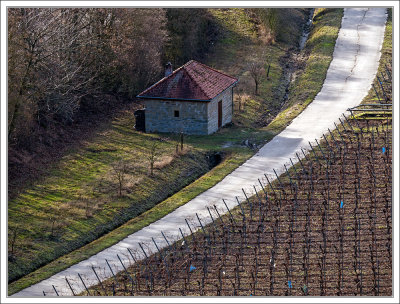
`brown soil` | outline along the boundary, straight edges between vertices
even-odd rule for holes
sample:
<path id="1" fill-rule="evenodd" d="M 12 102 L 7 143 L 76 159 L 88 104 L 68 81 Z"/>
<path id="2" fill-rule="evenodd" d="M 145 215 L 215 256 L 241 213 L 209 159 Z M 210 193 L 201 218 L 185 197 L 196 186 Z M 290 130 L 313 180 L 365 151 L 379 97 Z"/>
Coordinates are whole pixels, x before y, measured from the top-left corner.
<path id="1" fill-rule="evenodd" d="M 385 126 L 376 122 L 368 122 L 369 131 L 353 133 L 347 125 L 348 131 L 341 129 L 342 142 L 338 133 L 334 134 L 337 142 L 331 140 L 322 146 L 323 154 L 317 152 L 318 160 L 310 154 L 295 169 L 290 170 L 291 185 L 288 175 L 279 178 L 282 183 L 275 181 L 272 189 L 268 186 L 268 199 L 254 197 L 247 203 L 242 205 L 244 216 L 235 208 L 234 221 L 227 215 L 205 228 L 206 235 L 201 230 L 190 237 L 186 237 L 186 245 L 180 241 L 163 250 L 162 255 L 156 254 L 128 268 L 129 276 L 123 272 L 117 275 L 118 285 L 111 279 L 91 289 L 91 294 L 102 295 L 167 296 L 301 296 L 305 295 L 320 296 L 352 296 L 357 295 L 380 296 L 392 296 L 392 225 L 391 206 L 392 176 L 391 125 Z M 361 121 L 360 125 L 367 128 L 367 122 Z M 196 270 L 190 271 L 190 266 L 195 266 Z M 219 218 L 214 211 L 214 219 Z"/>

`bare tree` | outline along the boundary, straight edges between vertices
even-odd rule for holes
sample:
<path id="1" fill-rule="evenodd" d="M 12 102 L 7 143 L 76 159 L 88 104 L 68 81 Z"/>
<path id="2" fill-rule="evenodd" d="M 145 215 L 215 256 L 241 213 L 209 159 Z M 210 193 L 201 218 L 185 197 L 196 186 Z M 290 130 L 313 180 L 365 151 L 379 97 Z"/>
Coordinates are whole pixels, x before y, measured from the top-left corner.
<path id="1" fill-rule="evenodd" d="M 118 182 L 118 190 L 119 196 L 122 196 L 122 191 L 126 181 L 126 176 L 128 172 L 129 166 L 127 160 L 121 158 L 116 162 L 112 164 L 113 171 L 114 175 Z"/>
<path id="2" fill-rule="evenodd" d="M 264 67 L 262 63 L 256 62 L 251 62 L 249 66 L 249 70 L 250 74 L 253 79 L 255 83 L 255 95 L 259 95 L 258 92 L 258 87 L 262 77 L 265 71 L 264 72 Z"/>
<path id="3" fill-rule="evenodd" d="M 235 90 L 236 99 L 237 107 L 238 112 L 242 112 L 244 110 L 245 96 L 247 96 L 247 92 L 250 85 L 249 82 L 250 81 L 245 78 L 241 79 L 238 85 Z"/>
<path id="4" fill-rule="evenodd" d="M 14 256 L 15 252 L 15 246 L 17 238 L 18 233 L 19 231 L 19 227 L 18 225 L 11 229 L 12 231 L 10 240 L 11 246 L 11 251 L 9 255 L 9 259 L 12 260 L 16 257 Z"/>
<path id="5" fill-rule="evenodd" d="M 184 138 L 184 134 L 181 130 L 180 135 L 180 148 L 182 152 L 183 150 Z"/>
<path id="6" fill-rule="evenodd" d="M 269 56 L 267 56 L 266 63 L 267 63 L 267 67 L 266 76 L 269 81 L 269 76 L 271 65 L 271 57 Z"/>
<path id="7" fill-rule="evenodd" d="M 56 226 L 58 218 L 58 217 L 54 215 L 50 217 L 51 224 L 50 237 L 51 238 L 53 238 L 55 235 Z"/>
<path id="8" fill-rule="evenodd" d="M 72 121 L 74 115 L 77 111 L 82 97 L 93 92 L 91 88 L 93 80 L 99 73 L 92 68 L 92 60 L 83 52 L 91 42 L 92 35 L 88 30 L 87 9 L 22 8 L 9 10 L 9 88 L 9 134 L 10 138 L 16 128 L 27 124 L 26 119 L 29 115 L 40 124 L 45 120 L 51 120 L 55 115 L 68 121 Z"/>
<path id="9" fill-rule="evenodd" d="M 50 221 L 49 226 L 50 230 L 49 237 L 50 240 L 54 240 L 56 239 L 58 234 L 64 226 L 66 226 L 68 222 L 67 218 L 67 214 L 68 210 L 63 208 L 62 208 L 58 210 L 53 208 L 54 207 L 49 207 L 47 211 L 49 215 L 48 220 Z"/>
<path id="10" fill-rule="evenodd" d="M 16 140 L 22 135 L 28 139 L 37 125 L 44 127 L 54 122 L 66 124 L 74 121 L 78 112 L 83 106 L 88 104 L 90 110 L 105 102 L 101 95 L 118 92 L 132 95 L 155 80 L 162 69 L 161 59 L 162 49 L 166 36 L 163 26 L 165 22 L 165 11 L 161 9 L 123 8 L 9 8 L 8 13 L 8 78 L 8 98 L 9 120 L 8 131 L 9 139 Z"/>
<path id="11" fill-rule="evenodd" d="M 83 197 L 83 201 L 85 205 L 84 207 L 85 209 L 85 214 L 86 218 L 89 218 L 93 217 L 93 211 L 90 204 L 91 203 L 89 199 L 85 197 L 84 199 Z"/>
<path id="12" fill-rule="evenodd" d="M 148 156 L 149 163 L 150 169 L 150 176 L 153 176 L 154 167 L 154 163 L 155 163 L 159 155 L 161 154 L 158 148 L 159 148 L 159 143 L 155 141 L 151 144 Z"/>
<path id="13" fill-rule="evenodd" d="M 243 111 L 244 109 L 244 95 L 242 94 L 238 94 L 238 108 L 239 112 Z"/>

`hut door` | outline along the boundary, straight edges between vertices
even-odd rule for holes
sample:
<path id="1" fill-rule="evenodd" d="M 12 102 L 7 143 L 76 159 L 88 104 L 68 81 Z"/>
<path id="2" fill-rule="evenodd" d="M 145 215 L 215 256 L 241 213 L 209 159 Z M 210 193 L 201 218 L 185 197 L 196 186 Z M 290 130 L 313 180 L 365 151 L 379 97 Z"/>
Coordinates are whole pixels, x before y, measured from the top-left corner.
<path id="1" fill-rule="evenodd" d="M 218 128 L 220 128 L 222 124 L 222 100 L 218 102 Z"/>

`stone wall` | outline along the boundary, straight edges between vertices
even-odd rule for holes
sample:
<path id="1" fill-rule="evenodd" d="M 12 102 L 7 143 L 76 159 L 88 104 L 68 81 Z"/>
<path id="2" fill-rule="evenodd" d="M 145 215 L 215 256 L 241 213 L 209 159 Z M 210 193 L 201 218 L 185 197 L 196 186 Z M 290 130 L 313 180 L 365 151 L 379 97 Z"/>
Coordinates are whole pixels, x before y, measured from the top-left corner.
<path id="1" fill-rule="evenodd" d="M 222 100 L 222 123 L 221 127 L 232 121 L 233 106 L 232 102 L 233 94 L 233 87 L 227 89 L 222 93 L 214 98 L 212 100 L 208 105 L 207 113 L 208 117 L 208 134 L 212 134 L 218 130 L 218 102 Z"/>
<path id="2" fill-rule="evenodd" d="M 204 134 L 208 134 L 207 117 L 207 102 L 174 101 L 155 100 L 147 99 L 145 101 L 146 110 L 145 113 L 145 118 L 146 132 L 183 132 L 186 134 L 196 134 L 200 135 Z M 179 117 L 175 117 L 174 112 L 179 110 Z"/>
<path id="3" fill-rule="evenodd" d="M 218 130 L 218 102 L 222 99 L 222 126 L 232 121 L 232 97 L 233 89 L 229 88 L 209 102 L 199 102 L 164 100 L 148 99 L 144 100 L 145 106 L 145 122 L 146 132 L 183 132 L 186 134 L 201 135 L 212 134 Z M 175 117 L 175 111 L 179 111 L 179 117 Z"/>

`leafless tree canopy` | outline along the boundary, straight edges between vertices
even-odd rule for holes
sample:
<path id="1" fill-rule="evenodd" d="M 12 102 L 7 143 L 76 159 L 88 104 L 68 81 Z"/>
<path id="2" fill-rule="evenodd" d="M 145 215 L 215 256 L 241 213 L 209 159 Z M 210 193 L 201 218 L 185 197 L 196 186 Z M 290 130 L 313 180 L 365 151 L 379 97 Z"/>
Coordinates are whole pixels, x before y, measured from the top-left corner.
<path id="1" fill-rule="evenodd" d="M 8 10 L 8 32 L 9 120 L 9 138 L 14 139 L 22 134 L 28 135 L 36 125 L 45 126 L 50 122 L 57 121 L 63 124 L 73 122 L 76 114 L 83 102 L 91 101 L 94 108 L 104 93 L 121 93 L 131 97 L 140 89 L 150 84 L 162 70 L 161 51 L 166 35 L 163 27 L 165 22 L 165 12 L 161 9 L 78 9 L 48 8 L 17 8 Z"/>
<path id="2" fill-rule="evenodd" d="M 150 172 L 150 176 L 153 176 L 154 174 L 154 165 L 156 161 L 160 154 L 159 145 L 160 144 L 156 141 L 155 141 L 151 143 L 150 150 L 148 156 L 149 166 Z"/>
<path id="3" fill-rule="evenodd" d="M 126 176 L 129 170 L 129 166 L 128 161 L 122 158 L 116 162 L 112 164 L 113 172 L 113 174 L 118 184 L 118 190 L 119 196 L 122 196 L 122 191 L 125 185 L 126 180 Z"/>
<path id="4" fill-rule="evenodd" d="M 255 94 L 258 95 L 258 86 L 261 80 L 261 77 L 264 75 L 265 71 L 263 64 L 262 64 L 258 62 L 253 62 L 249 64 L 249 70 L 250 74 L 253 79 L 255 83 Z"/>
<path id="5" fill-rule="evenodd" d="M 176 68 L 191 59 L 202 60 L 207 53 L 224 33 L 221 24 L 216 21 L 209 9 L 199 8 L 186 9 L 182 8 L 33 8 L 9 8 L 8 13 L 8 133 L 10 146 L 16 147 L 23 142 L 27 148 L 38 138 L 43 130 L 47 133 L 75 123 L 79 114 L 94 113 L 104 105 L 111 104 L 110 97 L 128 100 L 162 76 L 164 63 L 170 60 Z M 248 9 L 247 13 L 251 14 L 272 32 L 277 26 L 277 11 L 269 9 Z M 254 66 L 250 69 L 258 90 L 259 68 Z"/>

